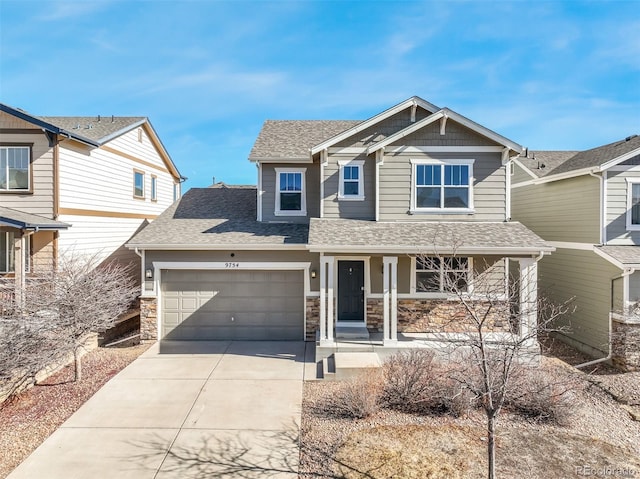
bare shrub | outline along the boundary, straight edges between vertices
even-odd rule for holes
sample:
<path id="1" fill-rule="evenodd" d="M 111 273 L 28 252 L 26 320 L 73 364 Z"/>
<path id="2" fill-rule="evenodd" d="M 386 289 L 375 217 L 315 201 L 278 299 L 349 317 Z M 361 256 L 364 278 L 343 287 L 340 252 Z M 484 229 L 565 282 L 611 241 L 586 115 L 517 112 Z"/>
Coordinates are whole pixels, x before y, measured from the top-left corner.
<path id="1" fill-rule="evenodd" d="M 471 411 L 478 407 L 478 399 L 467 387 L 455 380 L 447 376 L 446 372 L 441 375 L 441 384 L 439 389 L 438 404 L 441 410 L 455 417 L 460 417 L 469 415 Z"/>
<path id="2" fill-rule="evenodd" d="M 366 370 L 356 376 L 340 382 L 332 392 L 321 400 L 316 406 L 316 410 L 319 406 L 323 412 L 327 414 L 339 417 L 360 419 L 368 417 L 376 413 L 380 407 L 380 399 L 383 387 L 382 384 L 382 376 L 379 371 L 371 370 Z"/>
<path id="3" fill-rule="evenodd" d="M 576 379 L 553 368 L 533 368 L 522 366 L 514 377 L 515 389 L 519 392 L 512 394 L 510 399 L 506 402 L 506 406 L 524 416 L 536 420 L 559 425 L 566 425 L 570 419 L 573 409 L 576 391 L 581 387 Z"/>

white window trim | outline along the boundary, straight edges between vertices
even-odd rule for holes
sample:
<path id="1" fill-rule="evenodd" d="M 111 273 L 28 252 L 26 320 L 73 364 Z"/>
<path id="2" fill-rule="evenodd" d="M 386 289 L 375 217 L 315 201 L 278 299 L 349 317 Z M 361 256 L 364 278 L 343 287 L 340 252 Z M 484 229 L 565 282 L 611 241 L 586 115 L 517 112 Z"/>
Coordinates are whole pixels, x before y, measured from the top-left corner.
<path id="1" fill-rule="evenodd" d="M 640 224 L 636 225 L 632 224 L 632 209 L 631 211 L 632 203 L 632 193 L 633 185 L 636 184 L 640 185 L 640 178 L 627 178 L 627 189 L 626 212 L 626 227 L 627 231 L 640 231 Z"/>
<path id="2" fill-rule="evenodd" d="M 158 179 L 156 175 L 151 175 L 151 181 L 150 183 L 151 187 L 151 191 L 150 195 L 151 197 L 151 201 L 155 202 L 158 200 L 157 189 L 158 183 Z"/>
<path id="3" fill-rule="evenodd" d="M 5 192 L 11 192 L 20 193 L 31 192 L 32 184 L 31 180 L 32 174 L 32 168 L 31 159 L 32 147 L 25 145 L 21 145 L 5 145 L 0 148 L 0 150 L 7 150 L 7 163 L 6 167 L 7 187 L 3 189 L 0 189 L 0 191 Z M 9 188 L 9 178 L 8 155 L 8 149 L 27 149 L 27 188 Z"/>
<path id="4" fill-rule="evenodd" d="M 449 159 L 445 160 L 427 159 L 410 159 L 411 167 L 411 181 L 410 212 L 413 214 L 433 213 L 442 214 L 472 214 L 475 212 L 474 205 L 474 180 L 473 171 L 474 159 Z M 469 206 L 466 208 L 420 208 L 416 206 L 416 189 L 417 165 L 465 165 L 469 166 Z"/>
<path id="5" fill-rule="evenodd" d="M 275 168 L 276 180 L 275 203 L 275 207 L 274 216 L 307 216 L 306 199 L 306 168 Z M 284 210 L 280 210 L 280 173 L 301 173 L 301 211 Z"/>
<path id="6" fill-rule="evenodd" d="M 436 292 L 425 292 L 417 290 L 417 256 L 411 256 L 410 297 L 421 298 L 446 299 L 458 299 L 453 293 L 444 291 Z M 466 295 L 472 295 L 474 290 L 473 284 L 474 274 L 473 257 L 469 256 L 460 256 L 467 258 L 468 269 L 467 274 L 467 288 Z M 436 255 L 423 255 L 426 256 L 438 256 Z"/>
<path id="7" fill-rule="evenodd" d="M 146 194 L 146 176 L 145 172 L 140 170 L 134 169 L 133 172 L 133 197 L 136 199 L 145 199 L 146 197 L 145 192 Z M 142 195 L 137 195 L 136 192 L 136 175 L 141 175 L 142 177 Z"/>
<path id="8" fill-rule="evenodd" d="M 364 192 L 364 160 L 338 160 L 339 170 L 339 184 L 338 199 L 344 201 L 362 201 L 365 199 Z M 345 195 L 344 190 L 344 166 L 357 167 L 358 169 L 358 195 Z"/>

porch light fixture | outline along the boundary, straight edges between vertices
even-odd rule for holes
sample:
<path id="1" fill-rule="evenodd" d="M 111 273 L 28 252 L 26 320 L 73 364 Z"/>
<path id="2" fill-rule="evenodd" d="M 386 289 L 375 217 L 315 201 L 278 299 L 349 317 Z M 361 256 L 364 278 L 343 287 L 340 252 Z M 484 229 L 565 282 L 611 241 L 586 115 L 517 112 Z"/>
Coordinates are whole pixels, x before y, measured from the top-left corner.
<path id="1" fill-rule="evenodd" d="M 145 272 L 145 279 L 153 279 L 153 269 L 146 269 Z"/>
<path id="2" fill-rule="evenodd" d="M 311 270 L 311 278 L 314 279 L 316 278 L 316 274 L 317 274 L 315 270 Z"/>

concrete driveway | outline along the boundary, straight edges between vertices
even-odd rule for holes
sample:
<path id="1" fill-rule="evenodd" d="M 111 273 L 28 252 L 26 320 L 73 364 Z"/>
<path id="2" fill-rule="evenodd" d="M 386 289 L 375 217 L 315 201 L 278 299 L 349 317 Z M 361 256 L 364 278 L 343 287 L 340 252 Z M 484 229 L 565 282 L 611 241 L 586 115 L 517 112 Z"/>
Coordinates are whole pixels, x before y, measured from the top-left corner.
<path id="1" fill-rule="evenodd" d="M 158 342 L 111 380 L 71 417 L 10 475 L 9 479 L 112 478 L 150 479 L 224 477 L 272 477 L 297 478 L 299 452 L 297 443 L 305 369 L 314 373 L 313 345 L 302 342 L 204 342 Z"/>

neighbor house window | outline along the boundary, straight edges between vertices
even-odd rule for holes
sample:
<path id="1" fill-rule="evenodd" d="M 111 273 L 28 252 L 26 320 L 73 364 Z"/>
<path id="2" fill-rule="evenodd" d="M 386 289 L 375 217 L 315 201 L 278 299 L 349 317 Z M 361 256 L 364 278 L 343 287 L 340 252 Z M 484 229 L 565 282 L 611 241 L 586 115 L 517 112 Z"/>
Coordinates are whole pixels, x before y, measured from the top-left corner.
<path id="1" fill-rule="evenodd" d="M 276 185 L 275 214 L 282 216 L 301 216 L 306 214 L 305 169 L 276 168 Z"/>
<path id="2" fill-rule="evenodd" d="M 363 160 L 350 160 L 352 161 L 341 162 L 339 161 L 340 172 L 338 197 L 341 199 L 352 200 L 363 200 L 364 198 L 363 168 L 364 162 Z"/>
<path id="3" fill-rule="evenodd" d="M 472 194 L 473 160 L 426 161 L 420 160 L 412 160 L 413 167 L 412 182 L 412 211 L 419 212 L 471 212 L 473 208 Z"/>
<path id="4" fill-rule="evenodd" d="M 145 194 L 144 195 L 145 189 L 145 176 L 144 172 L 134 170 L 134 198 L 144 198 Z"/>
<path id="5" fill-rule="evenodd" d="M 0 273 L 6 273 L 15 272 L 15 236 L 13 232 L 0 232 Z M 24 271 L 29 272 L 30 270 L 32 245 L 31 236 L 27 236 L 25 240 L 25 266 Z"/>
<path id="6" fill-rule="evenodd" d="M 155 176 L 151 176 L 151 201 L 157 201 L 157 177 Z"/>
<path id="7" fill-rule="evenodd" d="M 30 146 L 4 146 L 0 148 L 0 191 L 22 191 L 30 189 Z"/>
<path id="8" fill-rule="evenodd" d="M 627 205 L 626 224 L 628 230 L 640 230 L 640 180 L 634 179 L 635 180 L 627 179 Z"/>
<path id="9" fill-rule="evenodd" d="M 420 256 L 415 259 L 415 292 L 460 292 L 467 291 L 470 258 L 464 257 L 442 257 Z"/>

